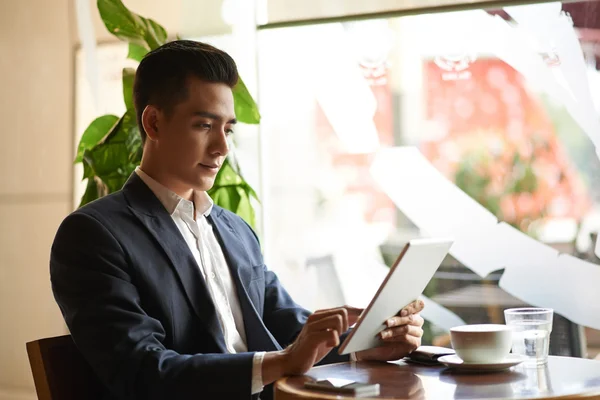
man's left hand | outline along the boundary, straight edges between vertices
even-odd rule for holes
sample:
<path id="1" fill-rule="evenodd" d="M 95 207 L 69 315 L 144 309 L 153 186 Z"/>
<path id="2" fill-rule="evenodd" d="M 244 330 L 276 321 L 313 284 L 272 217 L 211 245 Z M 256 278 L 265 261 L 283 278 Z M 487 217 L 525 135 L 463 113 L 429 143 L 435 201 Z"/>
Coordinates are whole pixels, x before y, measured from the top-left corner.
<path id="1" fill-rule="evenodd" d="M 424 309 L 424 304 L 422 300 L 417 300 L 401 310 L 397 315 L 385 321 L 386 329 L 379 334 L 382 344 L 378 347 L 356 353 L 356 357 L 358 361 L 367 360 L 390 361 L 399 359 L 409 354 L 421 345 L 421 339 L 423 335 L 422 327 L 424 322 L 423 318 L 418 313 Z"/>

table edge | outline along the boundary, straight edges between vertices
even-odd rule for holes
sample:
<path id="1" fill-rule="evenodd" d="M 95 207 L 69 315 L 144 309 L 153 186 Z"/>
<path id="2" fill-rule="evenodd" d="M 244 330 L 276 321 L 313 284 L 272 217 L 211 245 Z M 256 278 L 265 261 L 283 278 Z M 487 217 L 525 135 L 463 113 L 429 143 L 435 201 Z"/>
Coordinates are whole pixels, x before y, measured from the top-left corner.
<path id="1" fill-rule="evenodd" d="M 352 399 L 353 397 L 325 392 L 315 391 L 311 391 L 307 389 L 298 389 L 290 385 L 288 382 L 289 377 L 284 377 L 277 380 L 274 384 L 274 395 L 277 390 L 280 390 L 287 394 L 294 395 L 304 399 L 325 400 L 339 400 L 341 395 L 343 399 Z M 534 398 L 520 397 L 511 398 L 510 400 L 571 400 L 590 399 L 595 398 L 600 400 L 600 386 L 592 391 L 584 393 L 560 395 L 551 397 L 536 397 Z M 550 356 L 551 358 L 570 359 L 578 359 L 593 362 L 600 362 L 597 360 L 576 357 L 558 356 Z M 362 400 L 371 400 L 396 399 L 388 397 L 361 397 Z M 325 367 L 337 364 L 342 364 L 353 363 L 352 361 L 348 361 L 312 367 L 314 368 Z"/>

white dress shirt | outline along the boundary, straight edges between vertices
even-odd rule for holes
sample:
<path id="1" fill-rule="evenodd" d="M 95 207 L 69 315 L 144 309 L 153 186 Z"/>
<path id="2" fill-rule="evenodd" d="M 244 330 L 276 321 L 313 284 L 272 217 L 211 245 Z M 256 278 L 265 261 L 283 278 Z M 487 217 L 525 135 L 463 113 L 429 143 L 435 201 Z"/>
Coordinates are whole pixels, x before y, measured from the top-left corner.
<path id="1" fill-rule="evenodd" d="M 217 312 L 218 317 L 224 336 L 226 347 L 229 353 L 248 352 L 242 312 L 235 286 L 220 245 L 207 218 L 212 210 L 213 202 L 206 192 L 194 192 L 193 202 L 181 197 L 153 179 L 138 167 L 134 170 L 142 180 L 152 191 L 161 202 L 177 226 L 195 259 L 205 280 Z M 262 375 L 262 363 L 265 352 L 256 352 L 253 359 L 252 378 L 252 394 L 261 392 L 263 388 Z"/>

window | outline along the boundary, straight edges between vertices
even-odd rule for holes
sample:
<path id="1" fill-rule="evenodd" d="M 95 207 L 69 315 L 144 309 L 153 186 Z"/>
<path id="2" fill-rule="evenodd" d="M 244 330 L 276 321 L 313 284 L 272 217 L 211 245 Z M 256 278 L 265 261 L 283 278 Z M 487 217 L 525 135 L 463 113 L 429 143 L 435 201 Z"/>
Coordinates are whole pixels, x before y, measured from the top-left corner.
<path id="1" fill-rule="evenodd" d="M 259 37 L 259 89 L 263 119 L 261 133 L 267 148 L 264 157 L 266 251 L 268 260 L 295 297 L 308 308 L 327 306 L 341 301 L 366 304 L 401 247 L 409 238 L 442 233 L 458 234 L 462 244 L 444 264 L 425 294 L 454 314 L 446 314 L 452 324 L 454 315 L 468 322 L 503 322 L 502 309 L 521 304 L 554 306 L 558 312 L 581 324 L 600 327 L 600 320 L 575 310 L 580 309 L 599 261 L 591 250 L 591 235 L 600 229 L 600 163 L 595 150 L 600 147 L 600 75 L 596 66 L 600 28 L 600 1 L 567 3 L 553 3 L 324 24 L 261 30 Z M 461 208 L 462 196 L 435 198 L 438 178 L 443 177 L 476 200 L 481 207 Z M 406 162 L 408 156 L 427 161 L 435 170 L 421 181 L 409 179 L 416 165 Z M 444 345 L 444 328 L 429 326 L 428 340 Z M 339 278 L 340 293 L 335 300 L 327 289 L 332 272 Z M 564 272 L 571 274 L 570 289 L 557 286 Z M 396 146 L 415 146 L 419 153 L 393 152 Z M 500 237 L 511 253 L 493 244 Z M 480 243 L 488 253 L 476 252 Z"/>
<path id="2" fill-rule="evenodd" d="M 503 322 L 502 309 L 527 303 L 552 307 L 575 323 L 559 317 L 554 354 L 577 354 L 579 326 L 600 327 L 600 304 L 594 296 L 600 261 L 591 250 L 594 234 L 600 230 L 600 94 L 600 1 L 579 1 L 372 19 L 289 27 L 260 29 L 256 40 L 246 18 L 236 18 L 231 34 L 201 39 L 232 53 L 249 88 L 258 98 L 263 119 L 259 129 L 243 125 L 236 130 L 236 150 L 245 178 L 260 192 L 262 219 L 259 229 L 266 260 L 298 302 L 311 309 L 347 303 L 359 306 L 368 302 L 403 245 L 413 237 L 453 233 L 461 239 L 426 290 L 429 317 L 426 342 L 447 345 L 447 327 L 464 322 Z M 121 74 L 128 48 L 122 43 L 98 45 L 98 101 L 93 100 L 81 53 L 77 55 L 77 140 L 90 121 L 104 113 L 122 114 Z M 269 23 L 286 22 L 290 11 L 303 18 L 333 17 L 389 11 L 397 5 L 384 1 L 365 9 L 342 9 L 332 1 L 326 11 L 301 3 L 306 9 L 297 13 L 283 1 L 270 0 L 266 8 Z M 600 353 L 600 334 L 588 328 L 589 355 Z M 76 173 L 76 205 L 84 190 Z M 458 1 L 426 2 L 447 5 Z"/>

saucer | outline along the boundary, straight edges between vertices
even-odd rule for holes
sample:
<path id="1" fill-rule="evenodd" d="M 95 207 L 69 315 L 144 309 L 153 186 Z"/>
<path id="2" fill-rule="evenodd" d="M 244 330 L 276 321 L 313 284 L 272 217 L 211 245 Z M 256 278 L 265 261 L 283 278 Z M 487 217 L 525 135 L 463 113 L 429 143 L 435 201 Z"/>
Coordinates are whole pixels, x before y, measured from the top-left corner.
<path id="1" fill-rule="evenodd" d="M 460 371 L 478 372 L 489 371 L 489 372 L 496 371 L 502 371 L 510 368 L 523 362 L 524 358 L 519 355 L 509 354 L 503 361 L 492 363 L 466 363 L 456 355 L 448 355 L 438 358 L 438 361 L 450 368 Z"/>

